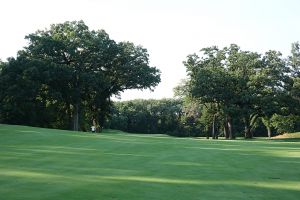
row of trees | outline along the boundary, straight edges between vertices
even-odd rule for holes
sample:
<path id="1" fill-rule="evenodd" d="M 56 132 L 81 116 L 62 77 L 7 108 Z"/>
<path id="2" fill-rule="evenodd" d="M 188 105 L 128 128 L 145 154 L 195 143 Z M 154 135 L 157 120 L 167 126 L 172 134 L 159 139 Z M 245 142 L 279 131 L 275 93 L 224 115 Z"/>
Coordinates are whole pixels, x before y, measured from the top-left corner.
<path id="1" fill-rule="evenodd" d="M 207 112 L 211 113 L 210 123 L 213 137 L 215 138 L 218 132 L 223 132 L 226 138 L 235 138 L 233 128 L 236 121 L 243 121 L 244 133 L 245 138 L 251 138 L 258 119 L 261 118 L 268 131 L 268 135 L 271 136 L 272 128 L 281 129 L 277 127 L 281 120 L 288 122 L 291 118 L 293 122 L 299 120 L 300 108 L 299 83 L 300 85 L 300 52 L 299 43 L 293 43 L 290 57 L 283 59 L 281 53 L 276 51 L 269 51 L 262 55 L 255 52 L 241 50 L 237 45 L 233 44 L 227 47 L 220 49 L 214 46 L 202 49 L 199 56 L 198 54 L 189 55 L 184 63 L 186 67 L 188 77 L 186 81 L 175 89 L 178 95 L 193 102 L 196 102 L 206 107 Z"/>
<path id="2" fill-rule="evenodd" d="M 184 63 L 186 67 L 188 78 L 174 90 L 179 99 L 150 100 L 140 100 L 111 103 L 111 97 L 116 96 L 126 89 L 153 89 L 160 81 L 160 72 L 157 68 L 149 66 L 149 57 L 147 50 L 130 42 L 117 42 L 109 38 L 108 34 L 103 30 L 94 31 L 89 29 L 82 20 L 51 25 L 50 29 L 40 30 L 27 36 L 28 44 L 23 50 L 19 51 L 17 58 L 10 58 L 5 62 L 0 62 L 0 123 L 18 124 L 78 130 L 88 130 L 92 123 L 98 127 L 106 126 L 131 132 L 154 133 L 165 133 L 182 136 L 212 135 L 213 139 L 223 134 L 226 138 L 234 138 L 236 133 L 243 132 L 246 138 L 252 138 L 255 131 L 261 129 L 261 123 L 265 126 L 269 136 L 274 132 L 294 131 L 299 129 L 300 103 L 300 47 L 299 43 L 292 44 L 291 56 L 284 59 L 279 51 L 268 51 L 262 55 L 255 52 L 241 50 L 236 44 L 220 49 L 214 46 L 202 49 L 199 54 L 189 55 Z"/>
<path id="3" fill-rule="evenodd" d="M 0 62 L 0 123 L 20 124 L 78 130 L 86 130 L 93 123 L 101 128 L 110 111 L 111 103 L 110 98 L 127 89 L 143 89 L 148 88 L 153 89 L 160 81 L 160 73 L 157 68 L 149 66 L 149 57 L 147 50 L 130 42 L 117 42 L 109 38 L 108 34 L 103 30 L 94 31 L 89 29 L 82 20 L 51 25 L 50 29 L 40 30 L 27 36 L 28 44 L 23 50 L 19 51 L 17 58 L 9 58 L 7 62 Z"/>
<path id="4" fill-rule="evenodd" d="M 241 50 L 239 46 L 233 44 L 220 50 L 215 46 L 202 49 L 199 54 L 189 55 L 184 63 L 186 67 L 188 78 L 174 90 L 180 100 L 150 100 L 146 101 L 140 100 L 115 103 L 113 112 L 109 127 L 131 132 L 152 133 L 165 133 L 180 136 L 204 136 L 216 138 L 220 135 L 232 140 L 237 134 L 243 134 L 246 139 L 254 136 L 271 136 L 276 133 L 300 131 L 300 44 L 295 42 L 292 46 L 291 55 L 287 58 L 283 58 L 281 53 L 276 51 L 268 51 L 262 55 L 255 52 Z"/>
<path id="5" fill-rule="evenodd" d="M 109 120 L 105 123 L 105 127 L 108 128 L 117 129 L 129 132 L 142 133 L 147 133 L 151 134 L 164 133 L 171 134 L 179 130 L 180 121 L 182 113 L 182 101 L 174 99 L 163 99 L 161 100 L 136 100 L 120 102 L 114 102 L 111 115 Z"/>
<path id="6" fill-rule="evenodd" d="M 215 118 L 215 113 L 213 109 L 207 105 L 201 104 L 195 101 L 191 101 L 187 98 L 183 99 L 176 99 L 146 100 L 135 100 L 119 102 L 114 102 L 112 107 L 110 119 L 105 122 L 105 128 L 117 129 L 128 132 L 152 134 L 166 134 L 181 137 L 196 137 L 196 136 L 217 138 L 220 136 L 225 136 L 224 134 L 221 115 Z M 272 131 L 273 135 L 285 132 L 289 132 L 300 131 L 300 117 L 295 115 L 290 115 L 284 116 L 276 114 L 271 117 L 269 127 L 272 127 Z M 265 122 L 263 117 L 258 117 L 251 130 L 254 136 L 268 136 Z M 233 124 L 232 131 L 237 136 L 243 136 L 244 132 L 244 121 L 240 118 L 231 119 Z"/>

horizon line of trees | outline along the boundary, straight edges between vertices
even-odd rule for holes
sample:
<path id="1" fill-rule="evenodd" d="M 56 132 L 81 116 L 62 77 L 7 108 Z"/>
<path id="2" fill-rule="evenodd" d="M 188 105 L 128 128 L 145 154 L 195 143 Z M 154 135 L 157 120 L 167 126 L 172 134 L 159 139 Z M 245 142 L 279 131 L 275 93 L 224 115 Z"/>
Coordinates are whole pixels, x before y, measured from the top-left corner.
<path id="1" fill-rule="evenodd" d="M 255 52 L 245 51 L 235 44 L 220 49 L 214 46 L 201 49 L 199 53 L 188 55 L 184 63 L 187 73 L 187 79 L 174 89 L 177 98 L 157 100 L 137 100 L 125 102 L 111 102 L 111 96 L 117 96 L 123 91 L 129 89 L 152 89 L 160 83 L 160 71 L 155 67 L 149 66 L 149 55 L 146 49 L 129 42 L 114 42 L 104 30 L 90 30 L 81 20 L 59 24 L 54 24 L 48 29 L 40 30 L 26 36 L 28 44 L 24 49 L 19 51 L 16 58 L 10 58 L 5 62 L 0 61 L 0 123 L 15 124 L 65 129 L 88 131 L 92 125 L 98 127 L 100 132 L 103 126 L 132 132 L 147 133 L 162 133 L 179 136 L 205 136 L 217 139 L 220 135 L 230 140 L 242 134 L 247 138 L 251 138 L 255 135 L 260 136 L 265 135 L 265 129 L 269 137 L 276 133 L 299 131 L 300 104 L 300 42 L 293 43 L 290 56 L 283 58 L 280 52 L 271 50 L 262 54 Z"/>
<path id="2" fill-rule="evenodd" d="M 215 132 L 213 135 L 213 122 L 214 114 L 210 108 L 197 102 L 189 101 L 187 99 L 175 98 L 157 100 L 153 99 L 138 99 L 127 101 L 123 101 L 113 102 L 110 117 L 104 124 L 104 128 L 121 130 L 125 132 L 145 134 L 165 134 L 178 137 L 211 137 L 216 139 L 219 137 L 225 137 L 221 118 L 215 119 Z M 263 117 L 258 117 L 251 131 L 254 137 L 269 137 L 284 133 L 300 131 L 300 116 L 292 114 L 287 116 L 275 114 L 270 120 L 271 134 L 269 133 L 264 121 Z M 234 137 L 244 137 L 244 122 L 239 118 L 234 118 L 232 130 Z"/>
<path id="3" fill-rule="evenodd" d="M 189 55 L 184 63 L 187 71 L 187 79 L 174 89 L 176 95 L 180 99 L 146 100 L 136 100 L 124 102 L 115 102 L 111 118 L 107 123 L 107 127 L 114 128 L 129 132 L 146 133 L 162 133 L 179 136 L 204 136 L 216 139 L 220 136 L 230 139 L 243 135 L 246 139 L 255 136 L 271 136 L 285 132 L 300 131 L 300 44 L 297 42 L 292 44 L 291 55 L 284 59 L 280 52 L 272 50 L 259 54 L 255 52 L 241 50 L 235 43 L 221 49 L 215 46 L 201 49 L 198 54 Z"/>

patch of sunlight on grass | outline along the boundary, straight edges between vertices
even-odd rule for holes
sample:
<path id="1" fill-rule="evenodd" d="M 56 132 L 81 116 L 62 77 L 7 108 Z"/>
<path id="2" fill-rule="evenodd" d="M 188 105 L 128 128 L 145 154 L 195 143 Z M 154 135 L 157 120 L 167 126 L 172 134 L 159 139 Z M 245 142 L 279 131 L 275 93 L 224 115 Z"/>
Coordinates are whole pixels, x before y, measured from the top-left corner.
<path id="1" fill-rule="evenodd" d="M 0 168 L 0 175 L 3 176 L 21 177 L 28 178 L 33 178 L 50 179 L 54 179 L 63 178 L 63 176 L 59 175 L 55 175 L 46 173 L 36 172 L 21 170 L 1 170 Z"/>
<path id="2" fill-rule="evenodd" d="M 61 175 L 48 173 L 42 172 L 38 172 L 23 170 L 1 170 L 0 168 L 0 176 L 14 177 L 15 179 L 18 178 L 23 178 L 26 180 L 35 180 L 35 181 L 44 183 L 45 182 L 50 183 L 48 182 L 57 183 L 72 183 L 76 182 L 79 183 L 86 182 L 90 183 L 101 182 L 110 182 L 110 180 L 108 179 L 97 179 L 96 180 L 94 176 L 86 175 L 73 175 L 75 174 L 69 175 Z"/>
<path id="3" fill-rule="evenodd" d="M 300 182 L 298 181 L 283 181 L 279 180 L 275 182 L 275 181 L 270 182 L 262 181 L 249 182 L 243 181 L 232 181 L 232 184 L 237 185 L 252 187 L 256 187 L 272 189 L 282 189 L 289 190 L 300 191 Z"/>
<path id="4" fill-rule="evenodd" d="M 184 166 L 197 167 L 205 167 L 210 166 L 210 165 L 202 163 L 200 164 L 201 163 L 189 162 L 164 162 L 166 163 L 162 163 L 168 165 L 180 166 Z"/>
<path id="5" fill-rule="evenodd" d="M 88 138 L 96 138 L 98 140 L 104 140 L 102 139 L 109 140 L 111 142 L 116 142 L 120 143 L 133 144 L 131 143 L 138 144 L 151 144 L 151 142 L 136 141 L 136 139 L 128 138 L 122 138 L 118 137 L 115 135 L 107 135 L 100 133 L 102 134 L 78 134 L 70 135 L 71 137 Z"/>
<path id="6" fill-rule="evenodd" d="M 292 150 L 293 152 L 293 150 L 298 151 L 300 151 L 300 147 L 282 147 L 278 146 L 280 147 L 272 146 L 274 147 L 264 147 L 264 149 L 268 149 L 279 150 L 284 150 L 284 151 L 288 150 Z"/>
<path id="7" fill-rule="evenodd" d="M 43 133 L 39 131 L 26 130 L 17 130 L 17 132 L 28 133 Z"/>
<path id="8" fill-rule="evenodd" d="M 76 147 L 59 146 L 42 145 L 35 145 L 34 148 L 43 149 L 52 149 L 57 150 L 57 149 L 61 150 L 74 151 L 97 151 L 97 149 L 93 148 Z M 24 147 L 28 147 L 28 145 L 2 145 L 2 147 L 16 149 L 14 150 L 19 149 L 23 147 L 24 149 L 28 149 Z"/>
<path id="9" fill-rule="evenodd" d="M 113 181 L 132 182 L 130 181 L 136 182 L 155 183 L 187 185 L 199 185 L 197 186 L 206 185 L 229 185 L 253 187 L 261 188 L 276 189 L 280 189 L 300 191 L 300 182 L 296 181 L 289 181 L 273 180 L 269 182 L 267 181 L 250 181 L 228 180 L 208 180 L 186 179 L 178 179 L 158 177 L 136 176 L 106 176 L 92 175 L 94 176 L 86 175 L 74 175 L 70 176 L 53 174 L 41 172 L 37 172 L 21 170 L 0 170 L 0 176 L 7 176 L 19 178 L 28 178 L 39 179 L 43 182 L 51 181 L 56 182 L 54 181 L 61 182 L 62 180 L 69 181 L 74 181 L 97 182 L 101 182 L 109 180 Z"/>
<path id="10" fill-rule="evenodd" d="M 191 180 L 178 179 L 162 178 L 153 177 L 139 176 L 95 176 L 95 178 L 112 180 L 123 181 L 131 181 L 142 182 L 157 183 L 176 184 L 181 184 L 198 185 L 202 185 L 207 181 Z"/>
<path id="11" fill-rule="evenodd" d="M 78 152 L 64 151 L 60 150 L 62 151 L 55 150 L 43 149 L 38 149 L 34 148 L 36 149 L 24 148 L 19 148 L 15 150 L 26 151 L 38 153 L 49 153 L 62 154 L 69 155 L 67 154 L 74 155 L 86 155 L 86 153 L 82 152 Z"/>
<path id="12" fill-rule="evenodd" d="M 168 135 L 158 134 L 144 134 L 140 135 L 136 134 L 132 134 L 124 133 L 123 135 L 127 137 L 143 138 L 147 138 L 160 139 L 168 139 L 172 138 L 172 139 L 176 139 L 177 138 L 173 138 L 169 136 Z"/>
<path id="13" fill-rule="evenodd" d="M 42 148 L 57 149 L 65 150 L 69 150 L 74 151 L 72 150 L 79 151 L 97 151 L 97 149 L 93 148 L 94 149 L 90 148 L 76 147 L 57 146 L 50 146 L 45 145 L 41 146 L 37 146 L 37 147 Z"/>
<path id="14" fill-rule="evenodd" d="M 122 153 L 121 153 L 101 153 L 105 155 L 121 156 L 127 156 L 142 157 L 156 157 L 152 155 L 148 155 L 136 154 Z"/>
<path id="15" fill-rule="evenodd" d="M 269 150 L 265 151 L 261 151 L 263 154 L 272 156 L 277 157 L 288 158 L 286 157 L 295 158 L 300 158 L 300 151 L 282 151 L 284 150 L 278 151 L 272 150 Z"/>
<path id="16" fill-rule="evenodd" d="M 183 148 L 190 149 L 196 149 L 209 150 L 213 150 L 228 151 L 241 151 L 241 149 L 229 148 L 223 148 L 209 147 L 185 147 Z"/>
<path id="17" fill-rule="evenodd" d="M 102 136 L 100 133 L 99 138 L 102 139 L 106 139 L 115 142 L 130 144 L 140 144 L 153 145 L 154 143 L 157 144 L 170 144 L 167 142 L 162 142 L 158 140 L 154 142 L 149 140 L 147 140 L 141 141 L 139 137 L 133 136 L 128 136 L 125 134 L 124 133 L 125 138 L 116 137 L 114 134 L 114 136 L 102 134 Z M 147 139 L 151 138 L 155 138 L 155 136 L 149 137 L 151 136 L 140 136 L 143 138 Z M 160 138 L 159 136 L 158 138 Z M 169 136 L 168 138 L 170 138 Z"/>
<path id="18" fill-rule="evenodd" d="M 156 177 L 134 176 L 94 176 L 94 178 L 113 180 L 120 181 L 129 181 L 142 182 L 157 183 L 174 184 L 195 185 L 200 185 L 198 186 L 205 185 L 231 185 L 240 186 L 255 187 L 273 189 L 282 189 L 300 191 L 300 183 L 297 181 L 284 181 L 278 180 L 277 182 L 271 181 L 273 182 L 261 181 L 250 181 L 226 180 L 200 180 L 186 179 L 182 179 L 160 178 Z"/>

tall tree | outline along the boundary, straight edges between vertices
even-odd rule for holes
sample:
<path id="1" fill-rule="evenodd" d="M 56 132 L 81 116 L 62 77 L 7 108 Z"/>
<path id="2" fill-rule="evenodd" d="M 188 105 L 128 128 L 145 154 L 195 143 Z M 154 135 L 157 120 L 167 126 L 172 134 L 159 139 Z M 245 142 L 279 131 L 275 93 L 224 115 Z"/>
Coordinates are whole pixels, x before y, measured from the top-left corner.
<path id="1" fill-rule="evenodd" d="M 189 90 L 190 94 L 193 98 L 197 98 L 201 103 L 206 104 L 214 104 L 214 109 L 209 109 L 215 111 L 214 116 L 212 119 L 212 135 L 215 135 L 216 126 L 216 118 L 221 115 L 221 111 L 225 112 L 226 120 L 224 121 L 225 133 L 225 138 L 233 138 L 232 131 L 231 132 L 232 125 L 231 121 L 232 109 L 232 102 L 234 95 L 234 88 L 236 84 L 236 78 L 232 74 L 228 73 L 228 70 L 225 65 L 226 51 L 220 50 L 216 47 L 215 47 L 201 49 L 201 53 L 204 55 L 201 58 L 195 54 L 188 56 L 187 61 L 184 63 L 187 69 L 189 80 L 187 83 Z"/>
<path id="2" fill-rule="evenodd" d="M 220 50 L 217 47 L 205 48 L 201 50 L 202 58 L 195 54 L 188 56 L 187 61 L 184 62 L 187 69 L 189 79 L 186 83 L 186 87 L 180 88 L 189 88 L 187 94 L 197 99 L 204 104 L 214 105 L 215 109 L 215 113 L 212 118 L 212 128 L 213 136 L 216 129 L 214 126 L 216 123 L 215 119 L 223 118 L 224 122 L 224 134 L 226 138 L 233 138 L 232 131 L 232 118 L 237 117 L 242 118 L 244 125 L 244 130 L 245 138 L 249 138 L 253 137 L 252 131 L 255 127 L 256 121 L 259 117 L 265 117 L 264 123 L 268 126 L 267 120 L 271 118 L 274 113 L 280 113 L 283 107 L 287 105 L 285 101 L 287 98 L 286 91 L 289 91 L 291 87 L 291 80 L 289 76 L 289 70 L 281 56 L 281 52 L 271 51 L 267 52 L 263 57 L 258 53 L 247 51 L 242 51 L 237 45 L 233 44 Z"/>
<path id="3" fill-rule="evenodd" d="M 58 77 L 55 70 L 45 69 L 53 76 L 47 76 L 44 82 L 52 91 L 56 91 L 63 100 L 65 112 L 73 119 L 73 130 L 79 130 L 80 123 L 84 117 L 84 112 L 90 111 L 92 119 L 89 121 L 95 121 L 102 127 L 103 119 L 109 111 L 110 99 L 112 95 L 117 95 L 121 92 L 127 89 L 143 89 L 148 88 L 153 89 L 160 81 L 160 73 L 157 68 L 149 66 L 149 56 L 146 49 L 129 42 L 122 42 L 118 43 L 108 37 L 110 36 L 103 30 L 94 31 L 89 29 L 87 25 L 82 21 L 75 21 L 56 24 L 51 25 L 50 29 L 40 30 L 25 37 L 30 44 L 23 50 L 19 52 L 19 56 L 25 57 L 29 60 L 37 60 L 44 63 L 49 68 L 53 68 L 53 66 L 61 72 L 62 77 Z"/>

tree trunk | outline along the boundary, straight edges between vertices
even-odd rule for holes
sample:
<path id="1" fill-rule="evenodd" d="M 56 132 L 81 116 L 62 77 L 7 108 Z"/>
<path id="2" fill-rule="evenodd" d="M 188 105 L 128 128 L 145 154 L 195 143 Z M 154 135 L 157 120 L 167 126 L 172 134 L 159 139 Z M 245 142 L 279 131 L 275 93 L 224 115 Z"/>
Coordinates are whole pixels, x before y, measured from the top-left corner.
<path id="1" fill-rule="evenodd" d="M 68 122 L 67 120 L 68 125 L 67 123 L 67 128 L 68 130 L 72 130 L 73 128 L 73 115 L 72 108 L 71 104 L 66 104 L 66 110 L 67 118 Z"/>
<path id="2" fill-rule="evenodd" d="M 229 126 L 227 119 L 225 119 L 224 126 L 224 135 L 225 139 L 228 139 L 229 137 L 229 128 L 228 124 Z"/>
<path id="3" fill-rule="evenodd" d="M 271 128 L 270 126 L 267 126 L 268 137 L 271 138 L 272 137 Z"/>
<path id="4" fill-rule="evenodd" d="M 243 121 L 244 121 L 244 135 L 245 139 L 249 139 L 253 137 L 252 136 L 250 126 L 250 121 L 246 116 Z"/>
<path id="5" fill-rule="evenodd" d="M 269 117 L 265 116 L 266 117 L 262 117 L 262 121 L 265 126 L 267 130 L 268 136 L 270 139 L 272 137 L 271 128 L 271 121 Z"/>
<path id="6" fill-rule="evenodd" d="M 79 103 L 75 104 L 74 108 L 73 121 L 73 130 L 75 131 L 79 131 Z"/>
<path id="7" fill-rule="evenodd" d="M 245 132 L 245 138 L 248 139 L 252 138 L 252 135 L 250 129 L 248 125 L 245 125 L 244 134 Z"/>
<path id="8" fill-rule="evenodd" d="M 234 137 L 233 138 L 232 127 L 231 119 L 229 116 L 227 119 L 228 131 L 228 133 L 229 139 L 233 139 Z"/>
<path id="9" fill-rule="evenodd" d="M 213 118 L 212 127 L 212 138 L 215 139 L 216 130 L 215 127 L 215 123 L 216 117 L 214 114 Z"/>
<path id="10" fill-rule="evenodd" d="M 251 130 L 250 126 L 250 122 L 246 117 L 244 121 L 245 125 L 244 131 L 245 135 L 245 138 L 248 139 L 252 138 Z"/>

